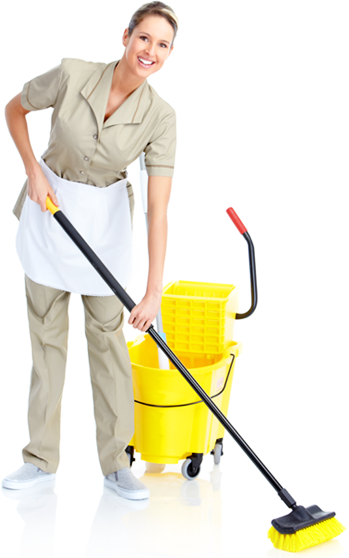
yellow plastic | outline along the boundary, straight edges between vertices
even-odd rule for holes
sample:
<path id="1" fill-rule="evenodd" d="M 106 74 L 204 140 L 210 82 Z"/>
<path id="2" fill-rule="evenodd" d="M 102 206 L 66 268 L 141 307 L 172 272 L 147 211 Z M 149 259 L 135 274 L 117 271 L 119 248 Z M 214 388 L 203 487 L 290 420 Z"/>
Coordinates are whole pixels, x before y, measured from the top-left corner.
<path id="1" fill-rule="evenodd" d="M 188 405 L 200 399 L 180 372 L 170 364 L 170 370 L 159 369 L 157 346 L 148 334 L 143 334 L 127 344 L 132 365 L 134 392 L 135 406 L 135 433 L 130 443 L 141 456 L 143 460 L 154 463 L 174 464 L 194 453 L 208 454 L 214 447 L 216 439 L 224 437 L 224 429 L 204 402 Z M 185 353 L 175 353 L 194 378 L 211 397 L 222 390 L 231 365 L 229 377 L 224 391 L 212 400 L 226 416 L 228 409 L 235 361 L 242 348 L 240 343 L 231 342 L 230 346 L 220 355 L 192 355 Z M 186 405 L 181 407 L 167 407 L 173 405 Z"/>
<path id="2" fill-rule="evenodd" d="M 290 552 L 298 552 L 330 540 L 343 532 L 346 528 L 335 518 L 331 518 L 300 530 L 293 534 L 284 535 L 279 533 L 274 527 L 271 527 L 268 532 L 268 536 L 275 548 L 276 548 Z"/>
<path id="3" fill-rule="evenodd" d="M 166 333 L 166 339 L 168 344 L 174 352 L 180 352 L 214 354 L 221 354 L 232 340 L 235 315 L 238 310 L 238 291 L 234 285 L 184 281 L 175 281 L 165 286 L 163 292 L 161 309 L 163 324 L 163 329 Z"/>
<path id="4" fill-rule="evenodd" d="M 56 206 L 49 197 L 50 196 L 47 196 L 46 201 L 46 205 L 47 209 L 52 213 L 53 216 L 57 211 L 60 211 L 59 207 Z"/>

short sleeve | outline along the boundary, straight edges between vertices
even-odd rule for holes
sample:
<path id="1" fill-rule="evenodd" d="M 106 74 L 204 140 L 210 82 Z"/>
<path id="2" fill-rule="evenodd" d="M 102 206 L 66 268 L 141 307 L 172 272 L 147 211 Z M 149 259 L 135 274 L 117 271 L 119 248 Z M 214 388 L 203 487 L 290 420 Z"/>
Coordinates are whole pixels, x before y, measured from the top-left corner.
<path id="1" fill-rule="evenodd" d="M 44 74 L 38 76 L 24 84 L 21 94 L 21 103 L 24 108 L 29 111 L 40 110 L 50 107 L 54 107 L 58 94 L 61 75 L 61 63 Z"/>
<path id="2" fill-rule="evenodd" d="M 148 176 L 162 176 L 173 177 L 174 171 L 175 154 L 176 148 L 176 117 L 175 110 L 162 118 L 157 126 L 151 139 L 144 150 L 145 154 L 145 164 Z"/>

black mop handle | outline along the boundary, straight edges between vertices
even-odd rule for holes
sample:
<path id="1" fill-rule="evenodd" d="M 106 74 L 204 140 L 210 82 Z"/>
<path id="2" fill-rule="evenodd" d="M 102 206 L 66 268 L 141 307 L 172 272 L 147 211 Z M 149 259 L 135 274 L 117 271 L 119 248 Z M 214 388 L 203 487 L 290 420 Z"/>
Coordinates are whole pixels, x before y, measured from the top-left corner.
<path id="1" fill-rule="evenodd" d="M 234 428 L 225 416 L 172 351 L 156 331 L 152 325 L 148 328 L 147 332 L 161 349 L 172 363 L 187 381 L 198 395 L 206 404 L 218 420 L 230 434 L 252 461 L 273 487 L 278 493 L 281 498 L 289 507 L 293 507 L 296 503 L 288 493 L 278 482 L 253 451 Z M 47 207 L 61 226 L 103 279 L 130 313 L 136 305 L 134 302 L 115 278 L 59 208 L 54 205 L 48 196 L 46 202 Z"/>

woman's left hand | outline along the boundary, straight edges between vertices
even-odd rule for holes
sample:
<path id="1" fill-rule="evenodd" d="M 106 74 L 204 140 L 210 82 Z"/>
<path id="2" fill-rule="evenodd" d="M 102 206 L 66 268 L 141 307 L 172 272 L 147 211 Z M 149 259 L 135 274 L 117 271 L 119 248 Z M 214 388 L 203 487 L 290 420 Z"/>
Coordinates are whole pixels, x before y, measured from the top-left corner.
<path id="1" fill-rule="evenodd" d="M 129 324 L 143 332 L 147 330 L 150 326 L 157 315 L 160 309 L 162 296 L 162 292 L 158 293 L 149 293 L 145 295 L 141 302 L 132 309 L 128 322 Z"/>

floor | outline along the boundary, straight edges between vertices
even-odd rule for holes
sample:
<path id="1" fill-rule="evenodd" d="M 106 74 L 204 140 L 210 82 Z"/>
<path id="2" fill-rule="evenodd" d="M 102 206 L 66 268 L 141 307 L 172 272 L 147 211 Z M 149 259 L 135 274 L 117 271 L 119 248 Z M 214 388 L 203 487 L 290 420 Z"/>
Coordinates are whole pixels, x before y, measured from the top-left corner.
<path id="1" fill-rule="evenodd" d="M 138 452 L 133 467 L 134 474 L 149 487 L 151 495 L 148 501 L 134 502 L 123 499 L 104 486 L 96 446 L 92 396 L 83 328 L 77 323 L 83 320 L 81 299 L 72 297 L 70 348 L 62 405 L 60 459 L 55 481 L 24 491 L 0 489 L 0 556 L 7 558 L 60 558 L 64 557 L 91 558 L 125 556 L 136 558 L 279 558 L 288 554 L 274 548 L 267 535 L 271 520 L 288 513 L 288 509 L 269 484 L 227 433 L 224 439 L 224 454 L 219 465 L 214 465 L 212 455 L 205 455 L 199 477 L 189 482 L 181 474 L 181 463 L 166 466 L 162 474 L 149 474 Z M 344 341 L 331 351 L 310 351 L 311 335 L 307 336 L 307 344 L 299 343 L 296 348 L 300 355 L 299 361 L 291 361 L 281 339 L 277 337 L 262 367 L 259 362 L 262 345 L 258 326 L 248 324 L 250 338 L 240 325 L 239 338 L 245 339 L 244 352 L 238 359 L 234 375 L 228 418 L 282 485 L 304 506 L 316 504 L 326 511 L 335 511 L 340 522 L 349 526 L 347 473 L 349 464 L 346 446 L 347 396 L 344 380 Z M 16 364 L 3 378 L 0 393 L 1 444 L 0 479 L 22 465 L 21 450 L 28 442 L 26 413 L 30 378 L 30 350 L 25 319 L 25 308 L 22 304 L 17 337 L 9 340 L 7 352 Z M 346 531 L 335 539 L 301 553 L 308 558 L 332 558 L 349 556 L 348 535 Z M 21 339 L 21 352 L 17 349 L 16 339 Z"/>
<path id="2" fill-rule="evenodd" d="M 288 511 L 259 473 L 254 474 L 244 455 L 240 456 L 230 444 L 225 451 L 220 465 L 214 465 L 212 455 L 205 456 L 199 477 L 189 482 L 181 474 L 179 465 L 168 465 L 162 473 L 146 473 L 144 462 L 140 460 L 138 453 L 133 468 L 134 474 L 150 488 L 151 496 L 149 500 L 134 502 L 118 497 L 115 492 L 103 486 L 103 477 L 91 474 L 86 467 L 77 474 L 66 464 L 60 467 L 55 480 L 33 488 L 21 491 L 2 489 L 0 500 L 1 523 L 3 532 L 0 542 L 1 555 L 10 558 L 29 558 L 40 556 L 55 558 L 68 555 L 84 558 L 119 555 L 121 551 L 133 558 L 149 557 L 153 558 L 206 557 L 257 557 L 276 558 L 287 554 L 274 548 L 267 537 L 270 520 Z M 345 532 L 338 538 L 303 552 L 308 557 L 330 558 L 348 555 L 347 536 Z M 244 472 L 252 474 L 247 484 L 241 481 Z"/>

